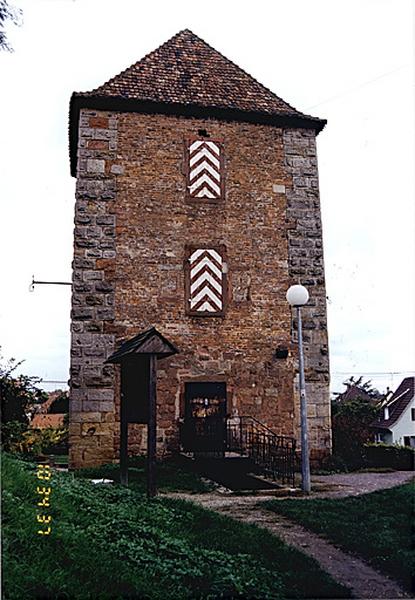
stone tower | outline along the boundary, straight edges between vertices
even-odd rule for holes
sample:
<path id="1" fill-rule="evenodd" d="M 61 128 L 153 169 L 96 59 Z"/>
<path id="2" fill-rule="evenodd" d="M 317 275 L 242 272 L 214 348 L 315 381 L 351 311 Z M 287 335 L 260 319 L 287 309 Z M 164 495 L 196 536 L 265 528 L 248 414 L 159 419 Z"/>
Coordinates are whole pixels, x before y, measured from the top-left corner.
<path id="1" fill-rule="evenodd" d="M 90 92 L 72 94 L 70 106 L 70 154 L 72 175 L 76 178 L 76 193 L 73 272 L 70 416 L 70 466 L 89 466 L 116 460 L 119 436 L 120 367 L 104 363 L 120 343 L 153 326 L 175 344 L 180 353 L 160 363 L 157 382 L 159 452 L 175 452 L 181 447 L 181 425 L 189 416 L 190 404 L 200 400 L 195 396 L 223 397 L 226 414 L 253 416 L 278 434 L 299 437 L 299 414 L 296 333 L 285 295 L 288 286 L 299 281 L 310 291 L 310 302 L 303 311 L 311 457 L 317 461 L 331 450 L 328 351 L 324 270 L 316 146 L 316 137 L 327 122 L 297 111 L 187 29 L 103 85 Z M 145 425 L 131 424 L 129 452 L 138 453 L 143 449 Z"/>

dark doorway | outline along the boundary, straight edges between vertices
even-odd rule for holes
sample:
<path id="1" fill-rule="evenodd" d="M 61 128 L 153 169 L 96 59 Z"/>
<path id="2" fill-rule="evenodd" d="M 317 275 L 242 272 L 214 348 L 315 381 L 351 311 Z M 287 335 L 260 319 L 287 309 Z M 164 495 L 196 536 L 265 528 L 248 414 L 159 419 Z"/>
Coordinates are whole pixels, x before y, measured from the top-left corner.
<path id="1" fill-rule="evenodd" d="M 224 453 L 226 444 L 226 382 L 192 382 L 185 384 L 185 420 L 182 430 L 181 441 L 184 450 L 199 453 Z"/>

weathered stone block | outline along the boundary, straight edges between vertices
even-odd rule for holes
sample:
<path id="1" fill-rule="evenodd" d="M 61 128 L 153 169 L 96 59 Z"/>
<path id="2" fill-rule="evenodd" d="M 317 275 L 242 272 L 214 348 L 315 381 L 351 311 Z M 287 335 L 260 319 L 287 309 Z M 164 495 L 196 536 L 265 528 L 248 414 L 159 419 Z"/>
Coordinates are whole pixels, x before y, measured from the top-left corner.
<path id="1" fill-rule="evenodd" d="M 103 273 L 100 271 L 95 271 L 87 270 L 89 271 L 84 271 L 83 276 L 84 281 L 89 281 L 102 280 L 103 278 Z"/>
<path id="2" fill-rule="evenodd" d="M 115 175 L 123 175 L 124 173 L 124 167 L 120 165 L 112 165 L 111 168 L 111 173 Z"/>
<path id="3" fill-rule="evenodd" d="M 115 406 L 114 402 L 105 401 L 99 403 L 99 410 L 102 412 L 112 412 L 115 410 Z"/>
<path id="4" fill-rule="evenodd" d="M 86 422 L 91 423 L 99 423 L 101 420 L 101 413 L 99 412 L 81 412 L 79 416 L 79 422 L 84 423 Z"/>
<path id="5" fill-rule="evenodd" d="M 97 216 L 96 221 L 97 225 L 115 225 L 115 215 L 111 215 L 105 214 L 103 215 Z"/>
<path id="6" fill-rule="evenodd" d="M 90 389 L 87 391 L 88 399 L 90 400 L 94 400 L 102 402 L 103 401 L 111 401 L 111 403 L 114 399 L 114 391 L 111 387 L 111 389 Z"/>
<path id="7" fill-rule="evenodd" d="M 95 401 L 84 400 L 82 403 L 82 408 L 84 412 L 95 412 L 100 411 L 99 402 Z"/>
<path id="8" fill-rule="evenodd" d="M 73 307 L 71 313 L 71 318 L 76 321 L 77 320 L 87 320 L 92 319 L 94 314 L 93 309 L 86 308 L 82 307 Z"/>
<path id="9" fill-rule="evenodd" d="M 90 173 L 95 173 L 104 174 L 105 172 L 105 160 L 89 159 L 87 161 L 87 171 Z"/>
<path id="10" fill-rule="evenodd" d="M 97 318 L 102 320 L 104 321 L 113 320 L 115 317 L 115 313 L 113 308 L 98 308 L 97 311 Z"/>
<path id="11" fill-rule="evenodd" d="M 103 299 L 101 295 L 93 294 L 87 294 L 84 300 L 86 305 L 93 306 L 102 305 L 103 303 Z"/>

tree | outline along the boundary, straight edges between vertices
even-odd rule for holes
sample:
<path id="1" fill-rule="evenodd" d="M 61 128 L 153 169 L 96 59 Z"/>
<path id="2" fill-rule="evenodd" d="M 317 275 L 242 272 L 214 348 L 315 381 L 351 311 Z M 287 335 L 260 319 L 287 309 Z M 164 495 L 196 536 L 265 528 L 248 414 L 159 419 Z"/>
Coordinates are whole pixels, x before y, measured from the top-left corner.
<path id="1" fill-rule="evenodd" d="M 68 391 L 57 390 L 52 393 L 57 395 L 51 404 L 48 413 L 51 414 L 60 414 L 69 412 L 69 400 Z"/>
<path id="2" fill-rule="evenodd" d="M 0 393 L 1 415 L 1 432 L 2 436 L 1 440 L 2 446 L 9 451 L 28 429 L 29 425 L 29 414 L 34 405 L 44 402 L 47 398 L 47 394 L 37 386 L 42 379 L 36 377 L 23 375 L 12 376 L 24 361 L 18 362 L 13 358 L 5 362 L 0 352 Z"/>
<path id="3" fill-rule="evenodd" d="M 362 376 L 356 380 L 352 377 L 343 384 L 347 387 L 345 392 L 337 394 L 332 404 L 333 454 L 351 468 L 362 466 L 364 451 L 364 445 L 371 440 L 372 432 L 370 426 L 379 414 L 382 396 L 379 391 L 373 388 L 370 381 L 364 382 Z"/>
<path id="4" fill-rule="evenodd" d="M 37 386 L 42 381 L 38 377 L 22 375 L 13 377 L 13 373 L 22 365 L 23 361 L 18 362 L 13 358 L 9 360 L 4 364 L 3 359 L 0 353 L 0 388 L 1 410 L 1 422 L 4 423 L 12 421 L 16 421 L 28 425 L 30 408 L 35 404 L 43 403 L 47 398 L 47 394 Z"/>
<path id="5" fill-rule="evenodd" d="M 374 404 L 383 399 L 384 395 L 372 386 L 371 380 L 363 381 L 363 376 L 361 376 L 356 379 L 352 376 L 342 384 L 346 386 L 346 390 L 342 392 L 338 392 L 334 393 L 335 401 L 340 402 L 357 398 L 366 398 L 372 400 Z"/>
<path id="6" fill-rule="evenodd" d="M 0 0 L 0 50 L 13 51 L 8 41 L 7 36 L 5 30 L 5 25 L 9 20 L 16 25 L 20 25 L 22 17 L 22 11 L 14 6 L 9 4 L 7 0 Z"/>

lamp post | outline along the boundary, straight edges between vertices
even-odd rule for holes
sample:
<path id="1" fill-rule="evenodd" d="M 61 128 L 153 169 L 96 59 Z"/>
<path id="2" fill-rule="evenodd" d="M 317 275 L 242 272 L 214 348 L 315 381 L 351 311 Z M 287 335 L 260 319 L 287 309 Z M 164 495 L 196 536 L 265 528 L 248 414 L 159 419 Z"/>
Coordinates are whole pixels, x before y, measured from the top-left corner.
<path id="1" fill-rule="evenodd" d="M 298 329 L 299 374 L 300 380 L 300 403 L 301 425 L 301 459 L 302 481 L 302 488 L 305 493 L 309 494 L 311 490 L 309 454 L 308 443 L 307 418 L 307 404 L 305 387 L 304 364 L 303 342 L 302 335 L 301 307 L 305 305 L 309 299 L 309 295 L 307 289 L 299 284 L 291 286 L 288 290 L 286 296 L 288 303 L 297 309 Z"/>

